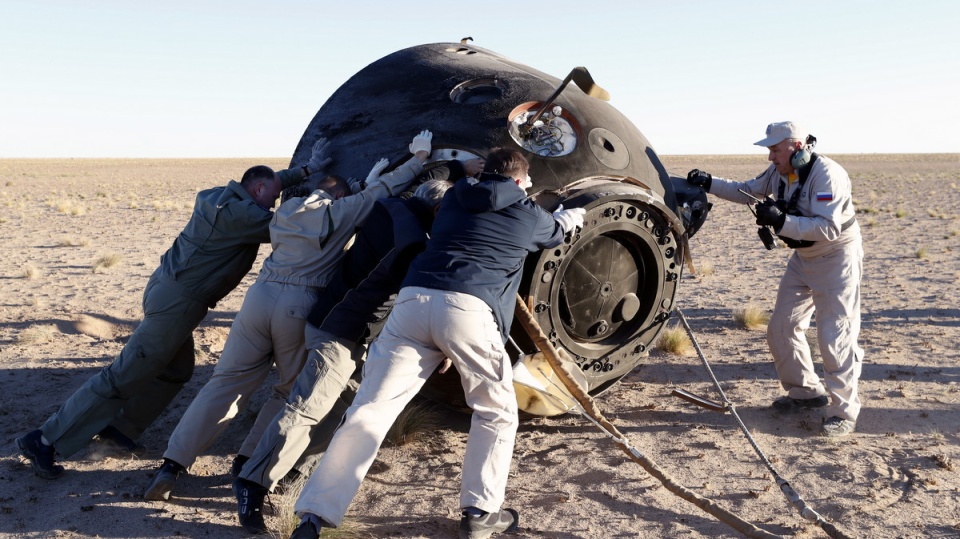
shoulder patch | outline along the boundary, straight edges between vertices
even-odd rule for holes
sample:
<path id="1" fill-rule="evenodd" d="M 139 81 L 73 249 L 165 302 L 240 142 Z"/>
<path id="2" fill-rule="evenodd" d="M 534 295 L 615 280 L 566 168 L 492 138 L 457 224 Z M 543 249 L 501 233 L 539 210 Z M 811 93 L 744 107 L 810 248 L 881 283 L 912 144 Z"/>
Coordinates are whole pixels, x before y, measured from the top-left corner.
<path id="1" fill-rule="evenodd" d="M 819 202 L 828 202 L 833 200 L 833 196 L 832 192 L 816 192 L 816 200 Z"/>

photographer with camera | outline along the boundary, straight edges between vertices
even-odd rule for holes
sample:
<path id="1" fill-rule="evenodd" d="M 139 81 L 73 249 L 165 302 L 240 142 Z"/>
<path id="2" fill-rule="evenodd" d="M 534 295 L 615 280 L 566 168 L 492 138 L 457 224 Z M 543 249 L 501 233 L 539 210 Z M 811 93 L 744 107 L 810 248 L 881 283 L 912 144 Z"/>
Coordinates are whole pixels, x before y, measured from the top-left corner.
<path id="1" fill-rule="evenodd" d="M 687 181 L 722 199 L 748 204 L 755 202 L 756 223 L 766 247 L 772 249 L 770 227 L 787 246 L 794 249 L 780 283 L 775 306 L 768 326 L 767 340 L 781 384 L 788 394 L 773 401 L 774 410 L 786 412 L 827 407 L 821 433 L 832 438 L 854 432 L 861 404 L 858 395 L 858 381 L 862 367 L 863 351 L 857 342 L 860 326 L 860 285 L 862 274 L 863 253 L 860 229 L 855 218 L 851 182 L 845 170 L 833 160 L 812 152 L 817 140 L 791 121 L 768 124 L 765 138 L 754 144 L 768 148 L 771 165 L 754 179 L 743 182 L 721 179 L 697 169 L 689 171 Z M 823 384 L 815 372 L 805 332 L 810 325 L 815 310 L 819 349 L 825 366 Z"/>

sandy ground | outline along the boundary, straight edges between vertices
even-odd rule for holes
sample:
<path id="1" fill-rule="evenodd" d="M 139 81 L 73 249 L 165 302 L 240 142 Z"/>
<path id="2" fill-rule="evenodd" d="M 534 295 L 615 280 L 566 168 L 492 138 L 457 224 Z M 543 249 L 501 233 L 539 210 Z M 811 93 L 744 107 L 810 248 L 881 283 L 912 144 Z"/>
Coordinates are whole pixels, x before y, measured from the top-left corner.
<path id="1" fill-rule="evenodd" d="M 196 191 L 239 176 L 254 160 L 0 160 L 0 382 L 0 535 L 7 537 L 240 537 L 227 467 L 253 416 L 244 414 L 179 483 L 171 503 L 144 502 L 140 497 L 180 415 L 211 372 L 252 275 L 212 312 L 196 333 L 198 369 L 177 403 L 141 438 L 147 452 L 136 457 L 95 442 L 66 462 L 67 474 L 56 482 L 36 478 L 16 450 L 14 438 L 40 425 L 79 385 L 112 359 L 141 317 L 141 292 L 159 257 L 185 223 Z M 731 314 L 749 303 L 769 311 L 789 251 L 763 251 L 747 208 L 719 201 L 691 246 L 701 276 L 686 275 L 677 298 L 725 391 L 773 465 L 810 504 L 849 536 L 865 538 L 960 537 L 960 409 L 960 263 L 958 259 L 960 155 L 860 155 L 834 157 L 851 172 L 867 251 L 861 343 L 866 353 L 861 389 L 864 407 L 856 434 L 836 442 L 818 436 L 820 414 L 777 415 L 768 404 L 781 394 L 761 331 L 741 329 Z M 522 537 L 577 538 L 737 537 L 737 532 L 671 493 L 625 456 L 598 429 L 577 416 L 526 421 L 520 428 L 507 502 L 521 511 Z M 656 352 L 597 401 L 600 407 L 640 450 L 683 485 L 771 533 L 801 538 L 826 537 L 818 527 L 804 521 L 782 496 L 729 414 L 710 412 L 669 396 L 674 387 L 718 399 L 698 358 Z M 443 427 L 408 445 L 385 447 L 352 507 L 342 537 L 455 537 L 459 469 L 466 437 L 465 418 L 439 409 L 436 418 Z M 764 155 L 731 157 L 665 157 L 668 169 L 679 175 L 697 166 L 725 177 L 750 178 L 765 167 Z M 266 520 L 273 530 L 281 527 L 280 511 L 290 503 L 276 494 Z M 282 168 L 287 159 L 262 160 Z"/>

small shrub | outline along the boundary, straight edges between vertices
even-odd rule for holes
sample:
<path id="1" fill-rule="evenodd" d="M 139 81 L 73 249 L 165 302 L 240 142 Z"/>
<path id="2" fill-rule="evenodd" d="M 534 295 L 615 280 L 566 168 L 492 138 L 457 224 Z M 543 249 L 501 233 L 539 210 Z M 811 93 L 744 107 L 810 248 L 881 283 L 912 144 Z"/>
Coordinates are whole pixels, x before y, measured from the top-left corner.
<path id="1" fill-rule="evenodd" d="M 713 263 L 709 261 L 705 261 L 700 263 L 698 269 L 698 275 L 703 276 L 713 275 L 715 273 L 715 269 Z"/>
<path id="2" fill-rule="evenodd" d="M 748 304 L 746 306 L 734 310 L 733 313 L 734 320 L 740 324 L 744 329 L 751 330 L 757 330 L 766 328 L 770 318 L 770 314 L 756 305 Z"/>
<path id="3" fill-rule="evenodd" d="M 57 211 L 61 213 L 69 214 L 75 205 L 70 201 L 58 201 L 53 203 L 53 208 Z"/>
<path id="4" fill-rule="evenodd" d="M 36 279 L 40 274 L 39 270 L 34 264 L 30 263 L 25 263 L 22 269 L 22 277 L 26 279 L 31 280 Z"/>
<path id="5" fill-rule="evenodd" d="M 896 218 L 902 218 L 908 215 L 907 211 L 903 209 L 898 208 L 895 212 L 894 214 Z"/>
<path id="6" fill-rule="evenodd" d="M 874 227 L 877 223 L 877 219 L 874 217 L 869 217 L 864 221 L 864 225 L 870 227 Z"/>
<path id="7" fill-rule="evenodd" d="M 87 246 L 91 243 L 89 239 L 84 237 L 68 236 L 60 239 L 58 245 L 62 247 Z"/>
<path id="8" fill-rule="evenodd" d="M 401 446 L 417 442 L 434 433 L 439 427 L 439 416 L 430 406 L 418 403 L 409 405 L 400 413 L 386 436 L 386 440 L 395 446 Z"/>
<path id="9" fill-rule="evenodd" d="M 108 253 L 97 258 L 93 264 L 92 269 L 94 273 L 98 273 L 115 266 L 122 261 L 122 256 L 117 253 Z"/>
<path id="10" fill-rule="evenodd" d="M 279 537 L 289 537 L 299 524 L 300 519 L 295 513 L 294 509 L 296 501 L 300 494 L 307 480 L 306 476 L 299 474 L 295 480 L 285 483 L 279 502 L 277 509 L 277 516 L 279 520 Z"/>
<path id="11" fill-rule="evenodd" d="M 37 344 L 52 341 L 57 332 L 56 325 L 50 324 L 48 325 L 35 325 L 25 329 L 17 336 L 17 341 L 23 344 Z"/>
<path id="12" fill-rule="evenodd" d="M 694 350 L 693 344 L 686 332 L 682 327 L 666 328 L 661 334 L 657 342 L 657 347 L 666 352 L 674 355 L 681 356 L 690 355 Z"/>
<path id="13" fill-rule="evenodd" d="M 925 247 L 922 247 L 918 248 L 915 254 L 918 259 L 926 259 L 928 255 L 927 248 Z"/>

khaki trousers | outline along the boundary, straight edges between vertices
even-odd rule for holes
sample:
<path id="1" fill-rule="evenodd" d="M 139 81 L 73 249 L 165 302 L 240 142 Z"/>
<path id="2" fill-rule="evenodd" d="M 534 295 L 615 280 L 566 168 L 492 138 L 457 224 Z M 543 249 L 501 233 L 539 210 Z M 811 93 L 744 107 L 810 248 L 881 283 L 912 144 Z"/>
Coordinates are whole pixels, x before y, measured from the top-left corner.
<path id="1" fill-rule="evenodd" d="M 516 398 L 512 383 L 512 367 L 491 309 L 480 299 L 467 294 L 407 286 L 400 291 L 384 329 L 372 345 L 363 369 L 363 380 L 355 399 L 316 469 L 307 482 L 295 505 L 296 514 L 312 513 L 336 526 L 340 525 L 348 507 L 375 457 L 384 437 L 399 414 L 446 357 L 450 358 L 459 372 L 466 399 L 473 412 L 463 466 L 460 495 L 461 508 L 472 506 L 488 512 L 498 512 L 504 499 L 518 422 Z"/>
<path id="2" fill-rule="evenodd" d="M 353 355 L 359 347 L 356 343 L 345 340 L 307 324 L 305 330 L 307 353 L 307 359 L 281 412 L 271 421 L 242 471 L 240 477 L 257 483 L 271 490 L 298 463 L 305 453 L 312 455 L 325 450 L 353 397 L 356 390 L 345 392 L 356 365 Z"/>
<path id="3" fill-rule="evenodd" d="M 252 393 L 264 382 L 273 364 L 277 366 L 280 381 L 273 388 L 272 395 L 261 409 L 253 427 L 237 454 L 250 455 L 270 420 L 280 411 L 306 358 L 303 339 L 306 316 L 317 298 L 318 288 L 268 281 L 257 281 L 249 289 L 235 318 L 220 358 L 209 381 L 203 387 L 188 408 L 170 438 L 164 457 L 188 467 L 210 446 L 247 402 Z"/>
<path id="4" fill-rule="evenodd" d="M 824 417 L 838 416 L 856 422 L 861 406 L 858 391 L 858 381 L 862 369 L 863 349 L 857 344 L 860 325 L 860 285 L 863 268 L 863 252 L 860 238 L 857 234 L 853 240 L 814 256 L 805 256 L 799 251 L 791 255 L 779 287 L 776 304 L 768 326 L 767 339 L 781 385 L 792 398 L 807 399 L 829 394 L 830 402 Z M 815 371 L 805 331 L 809 328 L 815 311 L 816 315 L 816 328 L 820 354 L 823 360 L 824 380 L 823 385 Z"/>

